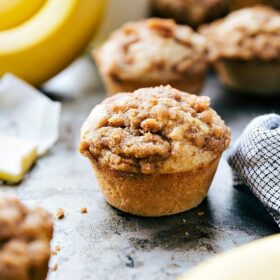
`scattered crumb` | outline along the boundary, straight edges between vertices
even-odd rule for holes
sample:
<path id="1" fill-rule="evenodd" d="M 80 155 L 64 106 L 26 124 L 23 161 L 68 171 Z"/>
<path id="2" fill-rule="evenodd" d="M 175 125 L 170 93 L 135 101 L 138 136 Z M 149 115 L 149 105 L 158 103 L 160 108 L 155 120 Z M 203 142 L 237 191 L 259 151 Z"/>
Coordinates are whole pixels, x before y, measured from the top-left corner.
<path id="1" fill-rule="evenodd" d="M 202 216 L 206 213 L 202 211 L 203 212 L 197 212 L 198 217 L 199 216 Z"/>
<path id="2" fill-rule="evenodd" d="M 165 245 L 165 248 L 168 248 L 168 245 Z"/>
<path id="3" fill-rule="evenodd" d="M 184 235 L 189 236 L 189 233 L 187 232 L 184 233 L 186 234 Z"/>
<path id="4" fill-rule="evenodd" d="M 184 222 L 182 223 L 186 223 L 186 219 L 181 220 Z"/>
<path id="5" fill-rule="evenodd" d="M 53 254 L 51 255 L 57 255 L 57 254 L 61 249 L 62 248 L 58 245 L 56 245 L 54 249 L 54 251 L 53 249 L 51 253 Z"/>
<path id="6" fill-rule="evenodd" d="M 87 208 L 85 207 L 83 207 L 79 209 L 80 213 L 84 214 L 87 213 Z"/>
<path id="7" fill-rule="evenodd" d="M 54 272 L 55 270 L 56 272 L 58 268 L 58 264 L 56 263 L 54 263 L 53 267 L 50 269 Z"/>
<path id="8" fill-rule="evenodd" d="M 65 215 L 64 212 L 65 211 L 61 208 L 60 207 L 57 211 L 56 215 L 57 219 L 63 219 Z"/>

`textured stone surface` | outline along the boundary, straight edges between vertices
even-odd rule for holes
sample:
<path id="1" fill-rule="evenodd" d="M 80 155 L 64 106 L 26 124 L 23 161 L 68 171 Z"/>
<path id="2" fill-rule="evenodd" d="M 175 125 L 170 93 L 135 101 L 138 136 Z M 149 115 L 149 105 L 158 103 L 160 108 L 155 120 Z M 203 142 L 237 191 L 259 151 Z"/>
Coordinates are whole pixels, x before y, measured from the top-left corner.
<path id="1" fill-rule="evenodd" d="M 37 204 L 44 207 L 54 214 L 59 207 L 65 209 L 65 219 L 55 221 L 55 234 L 52 246 L 60 245 L 61 249 L 51 260 L 50 266 L 57 262 L 58 266 L 57 271 L 49 272 L 49 280 L 80 279 L 172 279 L 197 263 L 220 252 L 258 238 L 272 234 L 278 231 L 277 227 L 258 201 L 246 190 L 233 188 L 230 170 L 224 158 L 221 162 L 207 199 L 197 209 L 175 216 L 160 218 L 140 218 L 124 214 L 107 205 L 99 192 L 94 175 L 87 160 L 77 153 L 80 125 L 89 113 L 92 107 L 105 97 L 101 90 L 94 90 L 75 99 L 67 98 L 63 99 L 60 139 L 47 156 L 40 159 L 22 183 L 15 187 L 1 186 L 0 191 L 16 194 L 30 206 Z M 280 101 L 264 101 L 224 91 L 214 77 L 209 77 L 204 93 L 213 97 L 213 106 L 233 130 L 233 140 L 237 137 L 249 120 L 256 115 L 271 112 L 280 112 Z M 87 207 L 88 213 L 83 214 L 78 210 L 82 207 Z"/>

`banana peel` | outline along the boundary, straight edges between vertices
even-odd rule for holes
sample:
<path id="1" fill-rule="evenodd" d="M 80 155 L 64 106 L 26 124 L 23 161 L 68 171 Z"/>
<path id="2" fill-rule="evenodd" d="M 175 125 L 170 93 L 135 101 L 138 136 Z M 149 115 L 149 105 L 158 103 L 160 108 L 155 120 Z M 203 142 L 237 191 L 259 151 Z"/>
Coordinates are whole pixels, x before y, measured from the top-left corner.
<path id="1" fill-rule="evenodd" d="M 32 1 L 26 0 L 0 0 L 0 76 L 8 72 L 10 72 L 33 85 L 37 86 L 46 81 L 66 67 L 72 60 L 80 54 L 90 41 L 100 22 L 106 6 L 106 0 L 36 0 Z M 1 26 L 2 18 L 3 22 Z"/>
<path id="2" fill-rule="evenodd" d="M 203 263 L 192 269 L 184 275 L 178 278 L 178 280 L 201 280 L 205 279 L 226 280 L 280 280 L 280 268 L 279 264 L 280 256 L 280 234 L 278 234 L 273 236 L 267 237 L 250 243 L 228 252 L 222 253 Z"/>

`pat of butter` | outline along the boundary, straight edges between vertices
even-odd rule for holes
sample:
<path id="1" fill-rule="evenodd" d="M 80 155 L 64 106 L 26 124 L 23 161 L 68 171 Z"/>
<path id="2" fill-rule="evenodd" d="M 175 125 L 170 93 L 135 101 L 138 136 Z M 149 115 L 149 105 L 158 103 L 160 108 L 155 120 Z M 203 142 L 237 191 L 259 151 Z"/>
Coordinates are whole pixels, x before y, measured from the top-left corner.
<path id="1" fill-rule="evenodd" d="M 19 183 L 35 161 L 37 157 L 37 146 L 30 141 L 19 138 L 0 136 L 0 180 L 15 184 L 15 183 Z"/>

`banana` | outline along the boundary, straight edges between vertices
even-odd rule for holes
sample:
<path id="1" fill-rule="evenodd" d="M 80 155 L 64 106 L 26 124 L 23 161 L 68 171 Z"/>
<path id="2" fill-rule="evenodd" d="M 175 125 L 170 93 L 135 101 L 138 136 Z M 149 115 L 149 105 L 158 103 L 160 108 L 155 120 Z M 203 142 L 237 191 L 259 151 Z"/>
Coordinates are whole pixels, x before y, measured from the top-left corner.
<path id="1" fill-rule="evenodd" d="M 280 280 L 280 268 L 279 264 L 280 256 L 280 234 L 278 234 L 273 236 L 261 239 L 242 246 L 236 249 L 221 254 L 199 265 L 184 275 L 178 278 L 178 280 L 201 280 L 205 279 L 226 280 Z"/>
<path id="2" fill-rule="evenodd" d="M 0 77 L 8 71 L 34 85 L 39 85 L 53 76 L 68 65 L 86 46 L 91 39 L 94 32 L 96 31 L 106 5 L 106 0 L 0 0 Z"/>

